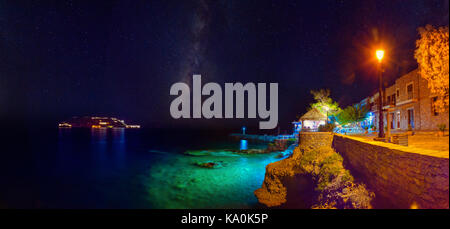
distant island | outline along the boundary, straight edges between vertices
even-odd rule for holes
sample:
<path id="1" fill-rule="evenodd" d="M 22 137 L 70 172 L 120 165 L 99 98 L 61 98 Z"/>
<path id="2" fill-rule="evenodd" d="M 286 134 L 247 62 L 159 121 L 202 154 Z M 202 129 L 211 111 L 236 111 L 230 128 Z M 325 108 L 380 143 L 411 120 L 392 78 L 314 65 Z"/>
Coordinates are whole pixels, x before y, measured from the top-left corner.
<path id="1" fill-rule="evenodd" d="M 85 116 L 83 117 L 72 117 L 70 120 L 59 123 L 58 126 L 61 128 L 140 128 L 140 125 L 129 125 L 124 122 L 124 120 L 120 120 L 116 118 L 112 117 L 97 117 Z"/>

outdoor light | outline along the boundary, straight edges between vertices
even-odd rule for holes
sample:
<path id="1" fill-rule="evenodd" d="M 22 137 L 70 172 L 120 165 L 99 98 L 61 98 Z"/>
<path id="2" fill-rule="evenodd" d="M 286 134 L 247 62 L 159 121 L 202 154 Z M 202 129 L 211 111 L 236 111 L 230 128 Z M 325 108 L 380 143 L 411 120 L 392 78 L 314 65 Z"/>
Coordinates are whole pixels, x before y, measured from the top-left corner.
<path id="1" fill-rule="evenodd" d="M 380 49 L 379 49 L 377 50 L 376 51 L 376 56 L 378 60 L 377 71 L 378 71 L 379 85 L 379 99 L 378 104 L 379 120 L 378 124 L 379 126 L 379 130 L 378 137 L 380 138 L 384 138 L 385 136 L 384 132 L 383 115 L 382 105 L 383 103 L 383 96 L 382 73 L 382 60 L 384 56 L 384 50 Z"/>
<path id="2" fill-rule="evenodd" d="M 382 61 L 384 54 L 384 50 L 376 50 L 376 56 L 380 63 Z"/>

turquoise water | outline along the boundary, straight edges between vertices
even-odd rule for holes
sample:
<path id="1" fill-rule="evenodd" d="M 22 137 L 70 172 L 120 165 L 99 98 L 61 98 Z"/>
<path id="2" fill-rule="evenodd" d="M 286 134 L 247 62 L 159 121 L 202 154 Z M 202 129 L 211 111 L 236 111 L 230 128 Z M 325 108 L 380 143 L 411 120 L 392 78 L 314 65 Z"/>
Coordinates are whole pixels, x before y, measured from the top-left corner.
<path id="1" fill-rule="evenodd" d="M 266 165 L 282 158 L 275 158 L 279 153 L 252 155 L 239 155 L 222 149 L 244 149 L 265 148 L 268 143 L 245 142 L 229 138 L 229 133 L 219 133 L 208 131 L 144 129 L 138 130 L 114 129 L 110 130 L 82 129 L 42 129 L 16 130 L 17 134 L 12 136 L 8 133 L 4 134 L 10 144 L 4 147 L 0 169 L 0 197 L 0 208 L 119 208 L 123 209 L 142 208 L 252 208 L 258 203 L 253 193 L 263 183 Z M 187 150 L 210 150 L 201 156 L 192 156 L 184 154 Z M 211 168 L 203 168 L 195 164 L 215 161 L 218 166 Z"/>
<path id="2" fill-rule="evenodd" d="M 263 183 L 265 172 L 265 166 L 270 163 L 281 159 L 276 157 L 279 153 L 262 154 L 254 155 L 239 155 L 218 150 L 210 153 L 212 155 L 202 156 L 172 155 L 167 157 L 165 160 L 153 165 L 147 182 L 149 198 L 155 208 L 253 208 L 258 202 L 253 193 Z M 209 161 L 220 162 L 222 166 L 217 168 L 204 168 L 193 165 L 197 162 L 211 162 Z"/>

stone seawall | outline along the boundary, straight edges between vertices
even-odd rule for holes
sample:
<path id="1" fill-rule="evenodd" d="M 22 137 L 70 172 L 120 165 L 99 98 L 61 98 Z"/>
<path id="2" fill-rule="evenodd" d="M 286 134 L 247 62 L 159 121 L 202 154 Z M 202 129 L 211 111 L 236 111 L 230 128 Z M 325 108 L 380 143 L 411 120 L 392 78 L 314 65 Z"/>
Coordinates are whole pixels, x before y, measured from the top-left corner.
<path id="1" fill-rule="evenodd" d="M 358 175 L 371 190 L 375 192 L 377 201 L 383 203 L 380 207 L 409 208 L 449 208 L 449 162 L 448 153 L 446 158 L 426 155 L 433 153 L 423 150 L 378 142 L 366 141 L 346 136 L 338 135 L 334 135 L 332 146 L 344 159 L 344 165 L 351 171 L 353 175 Z"/>
<path id="2" fill-rule="evenodd" d="M 330 132 L 304 132 L 300 134 L 299 135 L 299 140 L 298 142 L 301 149 L 308 149 L 308 150 L 312 149 L 316 149 L 322 147 L 331 147 L 333 140 L 333 134 Z"/>

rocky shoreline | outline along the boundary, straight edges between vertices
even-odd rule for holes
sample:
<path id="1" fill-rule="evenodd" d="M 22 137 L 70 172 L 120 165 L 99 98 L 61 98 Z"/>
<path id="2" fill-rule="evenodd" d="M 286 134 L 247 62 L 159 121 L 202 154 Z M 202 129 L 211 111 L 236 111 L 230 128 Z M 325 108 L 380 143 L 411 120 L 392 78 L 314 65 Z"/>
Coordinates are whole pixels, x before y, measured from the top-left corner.
<path id="1" fill-rule="evenodd" d="M 316 208 L 363 209 L 372 208 L 371 201 L 374 197 L 373 193 L 367 190 L 364 184 L 356 183 L 350 172 L 343 167 L 343 160 L 341 156 L 334 151 L 331 147 L 333 137 L 332 133 L 309 133 L 300 135 L 299 140 L 299 144 L 294 150 L 291 156 L 283 160 L 272 163 L 267 165 L 265 178 L 261 188 L 257 189 L 254 193 L 260 203 L 268 207 L 305 208 Z M 309 187 L 297 188 L 302 184 Z M 294 204 L 298 202 L 303 204 Z"/>
<path id="2" fill-rule="evenodd" d="M 193 150 L 184 152 L 185 155 L 194 156 L 206 156 L 210 155 L 219 151 L 224 153 L 233 154 L 247 154 L 245 155 L 254 154 L 268 154 L 274 152 L 280 152 L 280 154 L 276 157 L 281 158 L 286 156 L 284 152 L 291 145 L 295 143 L 291 140 L 283 139 L 276 139 L 273 143 L 269 143 L 266 149 L 233 149 L 211 150 Z M 219 161 L 206 161 L 202 162 L 195 162 L 194 165 L 204 168 L 220 168 L 224 166 L 223 162 Z"/>

